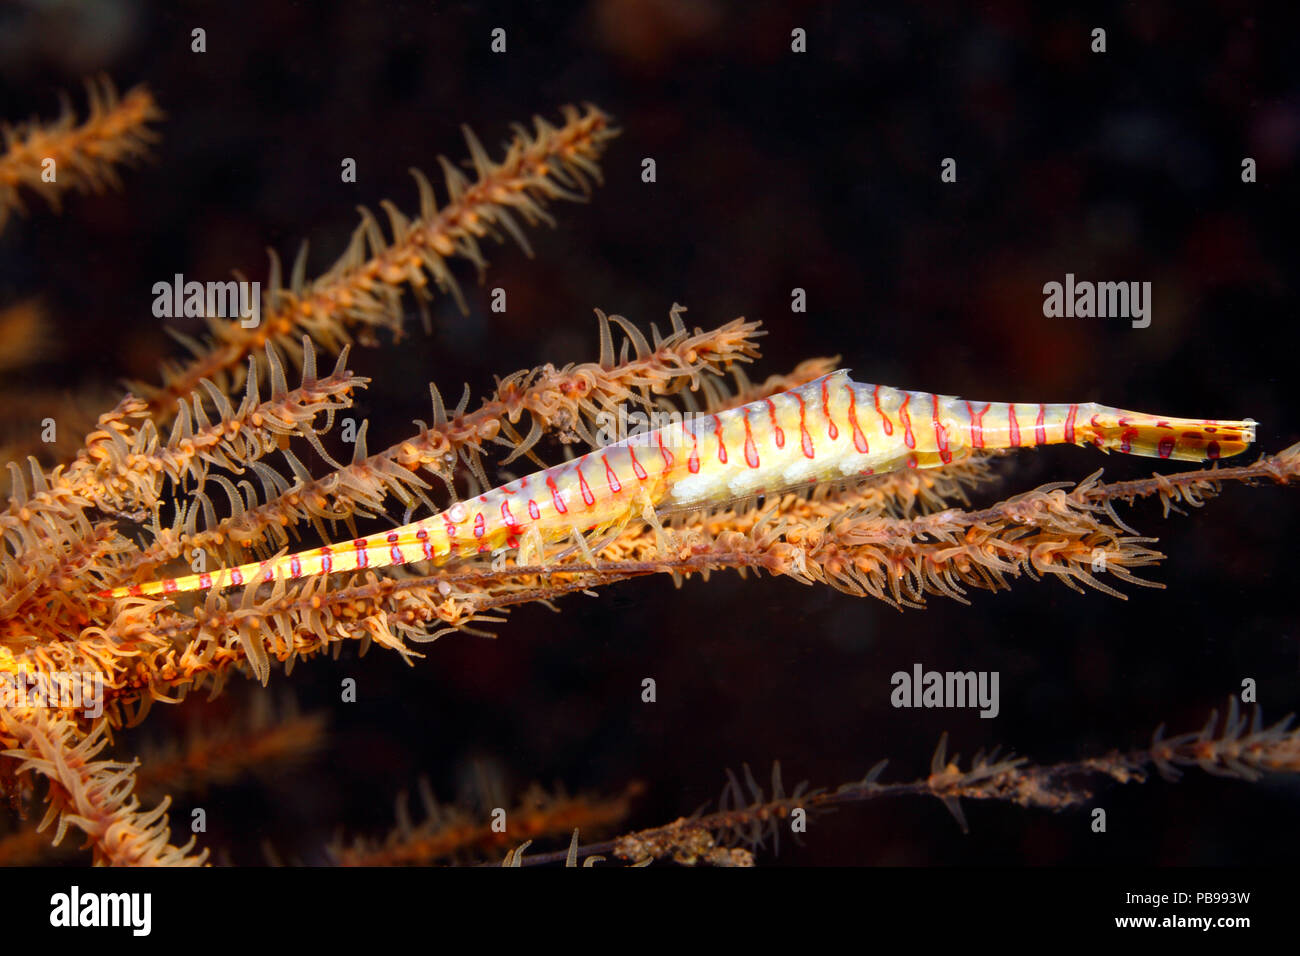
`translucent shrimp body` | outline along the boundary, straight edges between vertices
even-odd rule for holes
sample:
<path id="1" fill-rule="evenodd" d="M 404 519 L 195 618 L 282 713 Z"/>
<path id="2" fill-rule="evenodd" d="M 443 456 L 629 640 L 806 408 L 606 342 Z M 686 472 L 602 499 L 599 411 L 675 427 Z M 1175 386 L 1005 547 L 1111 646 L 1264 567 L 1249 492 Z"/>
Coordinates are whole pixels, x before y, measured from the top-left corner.
<path id="1" fill-rule="evenodd" d="M 651 510 L 662 513 L 722 505 L 743 497 L 910 468 L 933 468 L 960 461 L 977 451 L 1057 444 L 1090 445 L 1106 451 L 1202 463 L 1242 453 L 1255 439 L 1255 422 L 1160 417 L 1094 404 L 1014 404 L 986 402 L 853 382 L 843 369 L 787 391 L 728 411 L 689 417 L 516 480 L 396 530 L 214 572 L 124 586 L 102 593 L 108 597 L 179 593 L 370 568 L 445 560 L 519 548 L 532 557 L 541 556 L 541 546 L 620 526 Z"/>

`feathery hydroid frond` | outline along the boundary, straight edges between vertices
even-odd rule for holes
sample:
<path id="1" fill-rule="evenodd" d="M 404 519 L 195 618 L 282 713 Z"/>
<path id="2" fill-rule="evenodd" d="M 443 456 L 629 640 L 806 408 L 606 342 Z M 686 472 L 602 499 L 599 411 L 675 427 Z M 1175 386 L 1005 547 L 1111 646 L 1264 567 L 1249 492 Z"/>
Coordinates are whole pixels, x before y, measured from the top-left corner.
<path id="1" fill-rule="evenodd" d="M 108 77 L 87 80 L 88 117 L 79 124 L 66 96 L 59 120 L 44 124 L 36 121 L 0 126 L 4 149 L 0 154 L 0 230 L 13 210 L 23 211 L 21 192 L 25 189 L 40 194 L 57 213 L 64 192 L 98 192 L 109 186 L 119 186 L 116 166 L 136 162 L 146 154 L 148 145 L 157 137 L 147 126 L 162 116 L 150 91 L 139 85 L 120 98 Z"/>
<path id="2" fill-rule="evenodd" d="M 383 204 L 391 230 L 387 238 L 374 215 L 365 208 L 347 249 L 325 274 L 309 283 L 304 277 L 305 258 L 300 257 L 287 286 L 283 284 L 278 258 L 273 255 L 270 284 L 259 324 L 250 330 L 237 321 L 210 318 L 209 341 L 197 346 L 194 360 L 165 368 L 161 387 L 136 382 L 131 389 L 147 399 L 149 412 L 161 423 L 172 417 L 178 399 L 186 397 L 208 378 L 226 392 L 238 388 L 246 372 L 245 359 L 272 343 L 294 359 L 303 333 L 331 352 L 351 341 L 350 330 L 386 328 L 401 333 L 403 292 L 410 290 L 421 304 L 431 297 L 429 283 L 463 301 L 448 259 L 468 259 L 482 272 L 487 266 L 479 241 L 489 236 L 500 241 L 507 235 L 530 251 L 516 216 L 529 225 L 552 222 L 546 204 L 557 200 L 582 201 L 600 177 L 597 163 L 608 141 L 618 134 L 607 115 L 589 104 L 582 110 L 568 105 L 562 109 L 563 123 L 559 128 L 538 117 L 532 132 L 518 125 L 501 162 L 492 162 L 473 134 L 466 131 L 477 177 L 473 182 L 444 158 L 441 162 L 449 201 L 439 209 L 433 188 L 423 174 L 413 170 L 420 198 L 419 216 L 410 220 L 389 203 Z"/>
<path id="3" fill-rule="evenodd" d="M 888 760 L 879 760 L 862 778 L 834 788 L 810 788 L 803 782 L 786 793 L 779 763 L 773 763 L 770 788 L 761 787 L 746 764 L 740 777 L 730 771 L 715 810 L 703 809 L 662 826 L 635 831 L 604 842 L 571 847 L 568 851 L 533 855 L 528 864 L 575 860 L 607 853 L 626 862 L 643 864 L 665 859 L 684 865 L 753 865 L 755 852 L 767 849 L 778 853 L 782 835 L 797 836 L 790 823 L 801 812 L 805 822 L 827 812 L 884 798 L 927 796 L 941 800 L 965 833 L 969 828 L 960 800 L 991 800 L 1058 812 L 1087 805 L 1104 782 L 1144 783 L 1155 770 L 1170 781 L 1180 778 L 1179 766 L 1196 766 L 1208 774 L 1252 782 L 1267 774 L 1300 773 L 1300 728 L 1294 728 L 1292 714 L 1267 727 L 1257 706 L 1248 717 L 1241 713 L 1236 697 L 1230 697 L 1222 726 L 1215 710 L 1202 729 L 1165 739 L 1162 726 L 1156 730 L 1150 747 L 1052 764 L 1035 764 L 1025 757 L 999 751 L 977 752 L 964 766 L 958 754 L 948 755 L 948 735 L 943 733 L 932 756 L 930 774 L 910 781 L 882 782 Z M 800 828 L 806 833 L 815 823 Z"/>
<path id="4" fill-rule="evenodd" d="M 58 846 L 70 826 L 84 831 L 99 865 L 152 866 L 203 865 L 208 852 L 193 853 L 195 837 L 182 847 L 171 846 L 166 811 L 171 799 L 165 798 L 154 810 L 142 810 L 133 790 L 136 764 L 96 759 L 107 744 L 107 723 L 102 721 L 83 736 L 69 715 L 35 709 L 25 714 L 10 709 L 0 710 L 0 742 L 9 742 L 4 754 L 19 760 L 18 773 L 37 773 L 48 780 L 48 811 L 39 829 L 55 824 L 54 844 Z"/>

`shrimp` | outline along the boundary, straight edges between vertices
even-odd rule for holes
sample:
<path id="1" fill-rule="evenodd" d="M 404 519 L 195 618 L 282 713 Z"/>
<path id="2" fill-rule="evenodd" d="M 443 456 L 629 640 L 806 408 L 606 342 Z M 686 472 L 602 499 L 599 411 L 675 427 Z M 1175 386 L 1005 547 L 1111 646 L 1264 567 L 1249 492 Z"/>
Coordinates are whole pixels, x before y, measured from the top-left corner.
<path id="1" fill-rule="evenodd" d="M 1091 445 L 1103 451 L 1202 463 L 1239 454 L 1255 441 L 1256 422 L 1161 417 L 1095 404 L 1024 404 L 970 401 L 954 397 L 854 382 L 843 369 L 779 394 L 714 414 L 695 415 L 518 479 L 395 530 L 216 571 L 123 586 L 100 592 L 107 598 L 180 593 L 423 562 L 437 563 L 513 548 L 529 558 L 540 556 L 543 547 L 581 534 L 609 532 L 652 510 L 657 514 L 719 506 L 738 499 L 911 468 L 943 467 L 983 450 L 1023 448 L 1057 444 Z"/>

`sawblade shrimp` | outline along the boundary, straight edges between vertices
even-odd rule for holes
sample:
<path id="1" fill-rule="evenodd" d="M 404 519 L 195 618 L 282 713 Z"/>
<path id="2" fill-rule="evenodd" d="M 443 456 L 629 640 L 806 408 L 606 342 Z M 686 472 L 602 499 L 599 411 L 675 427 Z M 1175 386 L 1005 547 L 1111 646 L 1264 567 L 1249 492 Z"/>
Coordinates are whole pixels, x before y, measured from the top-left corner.
<path id="1" fill-rule="evenodd" d="M 702 414 L 592 451 L 574 459 L 512 481 L 394 530 L 220 570 L 123 586 L 102 592 L 103 597 L 166 595 L 422 562 L 436 563 L 506 550 L 519 551 L 521 560 L 541 557 L 544 546 L 593 532 L 599 535 L 641 517 L 718 506 L 743 498 L 914 468 L 933 468 L 959 462 L 980 451 L 1071 444 L 1148 457 L 1201 463 L 1239 454 L 1255 441 L 1255 422 L 1173 418 L 1133 412 L 1098 404 L 1039 404 L 974 402 L 950 396 L 854 382 L 842 369 L 779 394 L 714 414 Z"/>

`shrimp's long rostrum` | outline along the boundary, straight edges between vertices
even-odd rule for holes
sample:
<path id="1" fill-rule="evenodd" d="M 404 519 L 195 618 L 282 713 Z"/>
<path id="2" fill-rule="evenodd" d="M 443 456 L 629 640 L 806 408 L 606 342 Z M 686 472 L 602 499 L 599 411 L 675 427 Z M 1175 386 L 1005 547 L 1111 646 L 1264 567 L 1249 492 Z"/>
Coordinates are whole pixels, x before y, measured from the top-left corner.
<path id="1" fill-rule="evenodd" d="M 742 497 L 909 468 L 932 468 L 959 461 L 976 451 L 1058 444 L 1091 445 L 1106 451 L 1203 463 L 1243 452 L 1255 439 L 1255 422 L 1172 418 L 1136 413 L 1097 404 L 1014 404 L 982 402 L 853 382 L 846 371 L 838 371 L 788 391 L 718 414 L 696 416 L 625 440 L 514 481 L 397 530 L 214 572 L 125 586 L 104 592 L 104 597 L 167 594 L 421 562 L 431 562 L 563 541 L 578 533 L 615 527 L 651 509 L 661 513 L 716 506 Z"/>

